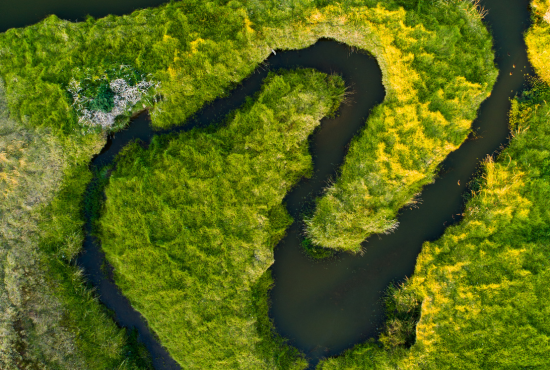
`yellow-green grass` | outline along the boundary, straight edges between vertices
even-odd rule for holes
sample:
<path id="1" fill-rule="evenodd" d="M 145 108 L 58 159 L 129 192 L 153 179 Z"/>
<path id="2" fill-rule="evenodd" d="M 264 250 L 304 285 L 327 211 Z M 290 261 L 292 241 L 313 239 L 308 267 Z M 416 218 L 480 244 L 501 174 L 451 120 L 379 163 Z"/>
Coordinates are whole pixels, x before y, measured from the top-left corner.
<path id="1" fill-rule="evenodd" d="M 260 332 L 258 325 L 268 319 L 266 309 L 258 313 L 254 287 L 259 283 L 263 288 L 256 293 L 266 296 L 270 278 L 261 283 L 262 276 L 273 262 L 273 248 L 283 235 L 291 220 L 281 202 L 285 194 L 299 179 L 313 171 L 307 138 L 319 124 L 321 118 L 333 112 L 343 98 L 344 84 L 340 78 L 309 70 L 299 70 L 269 77 L 260 94 L 232 115 L 224 126 L 163 137 L 156 137 L 147 150 L 136 144 L 124 150 L 106 188 L 105 212 L 100 221 L 102 246 L 115 271 L 115 280 L 123 292 L 143 315 L 175 360 L 186 369 L 233 369 L 304 368 L 305 360 L 297 356 L 297 351 L 288 351 L 289 356 L 281 356 L 283 344 L 269 331 Z"/>
<path id="2" fill-rule="evenodd" d="M 529 58 L 540 78 L 550 84 L 550 0 L 533 0 L 531 4 L 533 26 L 532 26 L 527 33 L 525 38 L 528 49 Z"/>

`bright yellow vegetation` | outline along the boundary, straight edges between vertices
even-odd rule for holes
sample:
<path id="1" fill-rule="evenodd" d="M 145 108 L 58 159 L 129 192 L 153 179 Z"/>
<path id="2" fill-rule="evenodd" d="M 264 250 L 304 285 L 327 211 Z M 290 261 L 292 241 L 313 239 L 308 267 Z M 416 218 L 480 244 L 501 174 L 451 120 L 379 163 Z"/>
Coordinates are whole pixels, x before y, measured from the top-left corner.
<path id="1" fill-rule="evenodd" d="M 528 47 L 529 58 L 536 70 L 539 76 L 548 83 L 550 83 L 550 0 L 533 0 L 531 5 L 532 11 L 532 17 L 534 25 L 526 35 L 525 39 Z"/>

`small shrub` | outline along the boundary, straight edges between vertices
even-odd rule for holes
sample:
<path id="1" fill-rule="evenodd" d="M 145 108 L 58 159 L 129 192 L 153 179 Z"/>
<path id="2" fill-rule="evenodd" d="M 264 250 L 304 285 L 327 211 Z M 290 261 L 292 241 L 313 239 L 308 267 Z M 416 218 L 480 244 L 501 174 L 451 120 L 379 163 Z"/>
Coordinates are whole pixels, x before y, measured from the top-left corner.
<path id="1" fill-rule="evenodd" d="M 416 326 L 420 318 L 420 311 L 421 305 L 414 292 L 407 288 L 406 284 L 397 285 L 392 283 L 388 288 L 385 297 L 386 314 L 387 318 L 383 332 L 380 336 L 380 341 L 383 345 L 385 349 L 394 349 L 398 347 L 410 348 L 415 342 L 416 336 Z"/>

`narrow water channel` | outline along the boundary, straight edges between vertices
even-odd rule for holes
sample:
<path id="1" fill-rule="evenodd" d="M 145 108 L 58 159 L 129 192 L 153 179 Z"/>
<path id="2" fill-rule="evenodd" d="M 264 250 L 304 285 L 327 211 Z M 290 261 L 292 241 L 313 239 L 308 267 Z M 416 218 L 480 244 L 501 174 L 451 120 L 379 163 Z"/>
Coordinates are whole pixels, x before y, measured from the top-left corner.
<path id="1" fill-rule="evenodd" d="M 500 75 L 491 96 L 481 106 L 478 117 L 473 124 L 477 139 L 468 140 L 445 160 L 439 178 L 422 191 L 420 208 L 401 210 L 399 217 L 400 226 L 394 234 L 370 237 L 365 243 L 366 252 L 362 257 L 342 254 L 328 261 L 314 262 L 305 256 L 299 244 L 299 227 L 295 222 L 275 250 L 275 264 L 271 267 L 276 284 L 271 294 L 273 305 L 270 313 L 278 332 L 309 357 L 312 370 L 322 357 L 331 356 L 377 335 L 384 319 L 381 297 L 389 283 L 401 281 L 413 273 L 417 256 L 424 241 L 438 239 L 450 224 L 459 221 L 466 184 L 476 171 L 479 161 L 507 143 L 509 100 L 525 85 L 524 73 L 533 74 L 526 54 L 523 33 L 529 26 L 528 0 L 486 0 L 481 2 L 489 12 L 485 19 L 494 37 Z M 302 181 L 286 198 L 287 208 L 296 220 L 302 207 L 319 194 L 329 178 L 334 177 L 343 160 L 347 144 L 365 122 L 370 109 L 384 99 L 380 70 L 375 60 L 333 41 L 322 40 L 315 45 L 305 50 L 279 52 L 247 79 L 227 98 L 217 100 L 203 109 L 186 125 L 167 132 L 155 132 L 150 127 L 147 115 L 143 114 L 133 120 L 128 129 L 113 135 L 104 149 L 92 162 L 92 166 L 100 167 L 111 162 L 120 149 L 133 139 L 140 139 L 147 144 L 154 135 L 200 127 L 219 120 L 242 104 L 246 97 L 258 91 L 269 69 L 311 67 L 327 73 L 340 73 L 353 93 L 350 100 L 342 106 L 337 119 L 324 119 L 320 129 L 315 132 L 311 143 L 315 172 L 311 179 Z M 105 258 L 97 241 L 90 234 L 91 226 L 88 214 L 84 252 L 78 260 L 92 284 L 97 288 L 102 302 L 115 313 L 115 321 L 123 327 L 136 328 L 140 339 L 152 353 L 155 369 L 180 369 L 178 365 L 159 344 L 141 316 L 120 293 L 109 274 L 101 268 Z M 17 3 L 8 1 L 0 4 L 0 30 L 32 24 L 47 14 L 54 13 L 65 19 L 81 19 L 87 14 L 98 16 L 129 11 L 141 6 L 154 6 L 165 1 L 151 0 L 131 0 L 103 1 L 96 10 L 79 2 L 60 0 L 45 2 L 37 0 L 21 0 Z M 47 3 L 49 8 L 40 8 Z"/>

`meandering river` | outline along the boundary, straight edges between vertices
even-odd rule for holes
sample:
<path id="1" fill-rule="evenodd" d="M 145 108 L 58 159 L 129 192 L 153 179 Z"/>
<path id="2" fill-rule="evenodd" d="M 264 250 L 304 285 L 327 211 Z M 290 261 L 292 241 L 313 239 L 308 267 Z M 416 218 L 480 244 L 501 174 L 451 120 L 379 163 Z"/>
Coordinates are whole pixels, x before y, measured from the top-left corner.
<path id="1" fill-rule="evenodd" d="M 382 295 L 390 283 L 402 281 L 413 274 L 417 257 L 424 242 L 439 239 L 447 226 L 459 221 L 464 207 L 464 195 L 468 182 L 477 171 L 481 159 L 494 154 L 509 142 L 508 115 L 511 98 L 524 87 L 526 73 L 533 74 L 526 52 L 523 33 L 530 25 L 528 0 L 487 0 L 480 2 L 488 11 L 485 21 L 493 36 L 499 75 L 490 97 L 484 101 L 473 124 L 474 135 L 446 158 L 436 182 L 423 188 L 418 208 L 401 210 L 398 217 L 399 227 L 391 235 L 374 235 L 364 242 L 365 254 L 356 256 L 341 254 L 335 259 L 314 263 L 303 255 L 298 238 L 299 226 L 295 223 L 275 251 L 275 263 L 272 267 L 275 284 L 271 294 L 273 304 L 271 314 L 279 333 L 290 340 L 291 344 L 305 352 L 312 361 L 311 369 L 320 358 L 336 355 L 358 343 L 377 336 L 384 321 Z M 290 211 L 296 217 L 295 204 L 300 204 L 299 199 L 308 193 L 308 185 L 304 182 L 287 197 Z M 331 145 L 314 145 L 316 171 L 330 157 Z M 324 143 L 332 137 L 328 132 L 324 138 L 316 138 L 315 142 Z"/>
<path id="2" fill-rule="evenodd" d="M 491 95 L 482 105 L 473 124 L 475 134 L 445 160 L 435 183 L 425 187 L 420 197 L 422 201 L 418 208 L 400 210 L 399 227 L 393 234 L 371 237 L 365 243 L 365 255 L 340 254 L 326 261 L 316 262 L 306 257 L 301 248 L 299 234 L 301 226 L 295 222 L 275 250 L 275 264 L 271 267 L 276 284 L 271 294 L 273 304 L 270 314 L 275 323 L 277 331 L 309 357 L 312 369 L 322 357 L 336 355 L 346 349 L 377 335 L 384 320 L 381 296 L 391 282 L 399 282 L 412 275 L 423 241 L 439 239 L 447 226 L 460 220 L 467 183 L 475 173 L 482 159 L 495 153 L 507 143 L 509 99 L 521 90 L 525 82 L 524 74 L 533 74 L 526 52 L 523 33 L 529 26 L 528 0 L 485 0 L 480 3 L 489 11 L 485 20 L 494 37 L 496 60 L 500 73 Z M 240 106 L 247 97 L 258 91 L 269 70 L 281 68 L 311 67 L 327 73 L 339 73 L 353 92 L 352 98 L 342 105 L 336 119 L 323 119 L 320 129 L 313 134 L 310 148 L 314 159 L 314 177 L 301 181 L 285 199 L 289 212 L 297 220 L 300 210 L 320 194 L 328 179 L 335 176 L 344 159 L 347 145 L 366 121 L 370 109 L 381 102 L 384 96 L 380 70 L 375 60 L 363 53 L 353 51 L 347 46 L 328 40 L 322 40 L 304 50 L 278 52 L 239 86 L 228 98 L 218 99 L 204 108 L 187 124 L 166 132 L 184 131 L 218 121 L 226 114 Z M 84 251 L 78 260 L 92 284 L 96 287 L 102 303 L 115 312 L 115 319 L 120 326 L 138 329 L 139 338 L 151 352 L 156 369 L 176 369 L 180 368 L 159 343 L 139 313 L 134 310 L 115 285 L 109 272 L 101 269 L 104 257 L 99 244 L 90 234 L 91 226 L 88 216 Z M 164 2 L 157 0 L 122 0 L 93 2 L 22 0 L 0 4 L 0 33 L 11 27 L 20 27 L 34 23 L 51 12 L 65 19 L 83 19 L 86 14 L 101 16 L 111 13 L 122 14 L 139 7 L 154 6 Z M 128 129 L 113 135 L 104 149 L 92 162 L 93 167 L 111 163 L 117 152 L 131 140 L 140 139 L 146 143 L 155 135 L 166 133 L 151 130 L 146 113 L 132 121 Z"/>

